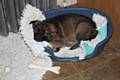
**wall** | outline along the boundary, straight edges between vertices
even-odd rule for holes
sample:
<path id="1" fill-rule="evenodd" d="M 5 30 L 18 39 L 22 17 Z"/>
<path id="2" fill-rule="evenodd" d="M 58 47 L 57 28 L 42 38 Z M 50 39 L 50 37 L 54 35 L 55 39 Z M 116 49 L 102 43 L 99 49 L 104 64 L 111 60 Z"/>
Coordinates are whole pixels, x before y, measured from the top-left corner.
<path id="1" fill-rule="evenodd" d="M 34 6 L 35 6 L 40 9 L 44 11 L 49 9 L 52 8 L 57 7 L 56 4 L 57 4 L 56 0 L 0 0 L 0 35 L 7 36 L 8 36 L 10 31 L 11 32 L 17 33 L 19 30 L 19 24 L 20 26 L 19 22 L 21 15 L 22 12 L 26 4 L 28 4 L 28 3 Z"/>
<path id="2" fill-rule="evenodd" d="M 28 4 L 28 3 L 32 5 L 37 7 L 38 8 L 43 11 L 45 11 L 49 9 L 55 8 L 59 8 L 60 7 L 56 4 L 59 4 L 59 2 L 62 2 L 61 5 L 62 6 L 66 5 L 67 6 L 73 4 L 75 4 L 77 0 L 0 0 L 0 35 L 7 36 L 8 36 L 10 31 L 11 32 L 17 33 L 19 30 L 19 22 L 21 15 L 22 12 L 26 4 Z M 63 3 L 64 1 L 64 5 L 62 5 Z M 66 3 L 67 1 L 67 4 Z"/>
<path id="3" fill-rule="evenodd" d="M 112 21 L 114 30 L 112 40 L 117 43 L 120 43 L 120 0 L 78 0 L 78 2 L 77 6 L 80 7 L 86 7 L 98 9 L 98 10 L 103 12 L 107 15 L 109 16 Z"/>

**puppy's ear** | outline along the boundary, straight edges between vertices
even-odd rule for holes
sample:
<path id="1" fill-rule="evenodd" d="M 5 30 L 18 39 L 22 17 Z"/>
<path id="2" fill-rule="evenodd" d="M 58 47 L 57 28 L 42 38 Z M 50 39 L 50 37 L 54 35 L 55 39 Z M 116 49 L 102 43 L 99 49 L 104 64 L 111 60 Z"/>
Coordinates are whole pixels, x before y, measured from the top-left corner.
<path id="1" fill-rule="evenodd" d="M 36 21 L 32 21 L 28 24 L 37 25 L 41 23 L 42 22 L 38 20 L 34 20 Z"/>
<path id="2" fill-rule="evenodd" d="M 28 24 L 33 24 L 37 21 L 32 21 Z"/>
<path id="3" fill-rule="evenodd" d="M 91 37 L 91 41 L 93 39 L 97 36 L 98 32 L 98 30 L 93 30 L 90 37 Z"/>

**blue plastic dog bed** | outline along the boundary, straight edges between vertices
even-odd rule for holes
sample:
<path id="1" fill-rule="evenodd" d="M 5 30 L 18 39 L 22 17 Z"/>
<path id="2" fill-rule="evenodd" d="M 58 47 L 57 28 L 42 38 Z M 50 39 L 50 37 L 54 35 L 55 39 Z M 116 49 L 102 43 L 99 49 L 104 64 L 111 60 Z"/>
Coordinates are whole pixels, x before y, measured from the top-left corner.
<path id="1" fill-rule="evenodd" d="M 75 14 L 82 15 L 88 17 L 92 19 L 92 17 L 94 13 L 99 14 L 106 17 L 108 22 L 107 23 L 107 37 L 103 40 L 97 44 L 92 54 L 86 55 L 85 60 L 93 58 L 99 54 L 101 52 L 105 45 L 109 40 L 111 38 L 113 29 L 112 30 L 112 25 L 111 21 L 107 16 L 100 12 L 94 9 L 82 8 L 65 8 L 61 9 L 55 9 L 49 10 L 43 13 L 45 15 L 46 19 L 50 19 L 55 17 L 58 16 L 68 14 Z M 54 52 L 53 51 L 50 47 L 46 47 L 45 50 L 46 52 L 50 54 L 51 59 L 54 61 L 79 61 L 79 57 L 61 57 L 55 56 Z"/>

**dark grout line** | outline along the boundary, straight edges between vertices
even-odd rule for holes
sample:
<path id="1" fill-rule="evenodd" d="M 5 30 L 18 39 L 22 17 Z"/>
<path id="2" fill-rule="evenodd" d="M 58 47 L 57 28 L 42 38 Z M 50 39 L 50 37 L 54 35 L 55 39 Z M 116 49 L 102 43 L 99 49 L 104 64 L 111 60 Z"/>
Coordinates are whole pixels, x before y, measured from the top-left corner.
<path id="1" fill-rule="evenodd" d="M 76 71 L 82 79 L 82 80 L 86 80 L 85 79 L 82 74 L 82 73 L 78 71 L 77 67 L 71 62 L 71 64 Z"/>
<path id="2" fill-rule="evenodd" d="M 120 45 L 120 43 L 115 43 L 112 39 L 109 43 L 110 46 L 115 50 L 119 52 L 120 52 L 120 46 L 118 50 L 117 44 L 119 47 Z"/>
<path id="3" fill-rule="evenodd" d="M 78 74 L 77 72 L 76 74 L 74 74 L 63 79 L 64 80 L 64 79 L 71 78 Z"/>

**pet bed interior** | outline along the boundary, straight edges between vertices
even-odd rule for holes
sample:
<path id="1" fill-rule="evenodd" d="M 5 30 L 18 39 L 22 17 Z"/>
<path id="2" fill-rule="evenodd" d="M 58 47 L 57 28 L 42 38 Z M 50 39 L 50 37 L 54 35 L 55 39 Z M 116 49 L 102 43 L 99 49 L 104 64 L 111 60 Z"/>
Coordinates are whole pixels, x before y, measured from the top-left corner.
<path id="1" fill-rule="evenodd" d="M 104 47 L 107 42 L 108 42 L 112 35 L 112 24 L 110 20 L 107 16 L 100 12 L 94 9 L 82 8 L 65 8 L 63 9 L 55 9 L 49 10 L 45 12 L 43 12 L 44 15 L 46 19 L 50 19 L 55 17 L 57 16 L 69 14 L 74 14 L 81 15 L 91 18 L 91 20 L 92 20 L 96 23 L 97 27 L 104 27 L 102 28 L 97 28 L 99 29 L 98 31 L 100 35 L 98 36 L 102 36 L 100 41 L 95 44 L 95 47 L 94 44 L 90 43 L 86 41 L 86 42 L 83 41 L 82 43 L 84 44 L 85 42 L 86 48 L 85 46 L 86 52 L 86 54 L 84 59 L 90 59 L 94 57 L 100 53 Z M 50 47 L 45 47 L 45 51 L 50 54 L 50 58 L 51 57 L 53 61 L 79 61 L 80 59 L 80 57 L 78 56 L 74 56 L 68 57 L 70 56 L 66 57 L 68 56 L 57 56 Z M 102 20 L 98 18 L 100 18 L 100 16 L 103 17 L 103 22 L 105 18 L 107 20 L 101 24 L 99 20 Z M 95 21 L 94 17 L 96 17 L 99 19 Z M 94 48 L 92 46 L 93 44 Z M 79 55 L 82 56 L 82 55 L 83 54 Z"/>

